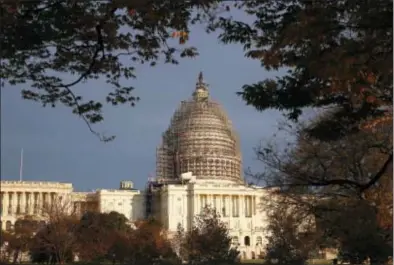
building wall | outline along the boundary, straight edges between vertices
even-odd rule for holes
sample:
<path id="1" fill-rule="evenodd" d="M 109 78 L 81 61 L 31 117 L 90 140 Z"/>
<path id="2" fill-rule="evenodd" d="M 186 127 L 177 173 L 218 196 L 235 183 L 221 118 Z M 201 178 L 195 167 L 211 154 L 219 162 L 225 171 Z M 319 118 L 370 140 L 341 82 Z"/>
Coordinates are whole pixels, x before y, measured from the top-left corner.
<path id="1" fill-rule="evenodd" d="M 145 212 L 144 205 L 144 196 L 140 191 L 131 189 L 117 190 L 99 190 L 91 192 L 73 192 L 73 187 L 71 183 L 48 182 L 38 181 L 1 181 L 0 211 L 1 213 L 0 229 L 11 229 L 18 218 L 28 215 L 32 215 L 39 219 L 45 220 L 42 211 L 44 206 L 50 206 L 56 203 L 60 203 L 59 198 L 62 204 L 69 204 L 68 210 L 80 216 L 87 211 L 94 211 L 107 212 L 116 211 L 126 216 L 130 221 L 134 221 L 143 218 Z"/>
<path id="2" fill-rule="evenodd" d="M 49 182 L 37 181 L 1 181 L 1 199 L 0 203 L 1 207 L 1 229 L 11 228 L 19 216 L 32 215 L 40 216 L 44 205 L 49 205 L 56 200 L 61 199 L 67 199 L 73 189 L 72 184 L 70 183 Z"/>
<path id="3" fill-rule="evenodd" d="M 233 247 L 237 247 L 241 253 L 243 259 L 256 258 L 261 254 L 266 242 L 266 233 L 265 229 L 267 225 L 266 211 L 264 206 L 274 198 L 269 190 L 242 185 L 231 181 L 207 180 L 194 180 L 184 184 L 170 184 L 161 186 L 152 197 L 154 201 L 153 215 L 160 220 L 171 236 L 177 231 L 178 225 L 182 225 L 185 230 L 190 230 L 196 217 L 206 205 L 216 209 L 220 213 L 222 221 L 227 225 L 230 235 L 233 239 Z M 76 213 L 81 215 L 87 211 L 111 212 L 115 211 L 125 215 L 132 222 L 144 218 L 146 204 L 144 192 L 130 188 L 114 190 L 103 189 L 91 192 L 73 192 L 72 184 L 68 183 L 46 182 L 33 182 L 1 181 L 1 229 L 10 228 L 20 216 L 31 214 L 40 217 L 40 207 L 55 201 L 59 197 L 70 200 Z"/>
<path id="4" fill-rule="evenodd" d="M 270 193 L 265 189 L 249 187 L 225 181 L 197 181 L 194 183 L 165 185 L 159 192 L 160 201 L 155 202 L 160 205 L 160 220 L 171 235 L 175 234 L 180 224 L 185 230 L 189 230 L 192 226 L 196 216 L 201 213 L 202 209 L 206 206 L 210 206 L 216 209 L 220 213 L 222 221 L 228 226 L 230 235 L 233 239 L 233 246 L 238 248 L 241 252 L 242 257 L 246 259 L 256 257 L 262 253 L 263 247 L 266 243 L 265 232 L 267 221 L 264 209 L 263 203 L 269 199 Z"/>
<path id="5" fill-rule="evenodd" d="M 144 198 L 143 194 L 138 190 L 97 190 L 97 199 L 99 203 L 99 212 L 108 212 L 115 211 L 125 215 L 130 221 L 135 221 L 144 218 L 145 209 L 144 208 Z"/>

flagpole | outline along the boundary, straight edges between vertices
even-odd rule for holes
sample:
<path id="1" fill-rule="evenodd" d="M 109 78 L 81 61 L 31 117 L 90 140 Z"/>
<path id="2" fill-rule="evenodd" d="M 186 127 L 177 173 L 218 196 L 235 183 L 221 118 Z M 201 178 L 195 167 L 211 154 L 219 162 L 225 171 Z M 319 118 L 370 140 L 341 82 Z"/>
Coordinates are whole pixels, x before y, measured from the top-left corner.
<path id="1" fill-rule="evenodd" d="M 23 168 L 23 147 L 21 150 L 20 165 L 20 169 L 19 176 L 20 174 L 19 178 L 20 176 L 20 182 L 22 182 Z"/>

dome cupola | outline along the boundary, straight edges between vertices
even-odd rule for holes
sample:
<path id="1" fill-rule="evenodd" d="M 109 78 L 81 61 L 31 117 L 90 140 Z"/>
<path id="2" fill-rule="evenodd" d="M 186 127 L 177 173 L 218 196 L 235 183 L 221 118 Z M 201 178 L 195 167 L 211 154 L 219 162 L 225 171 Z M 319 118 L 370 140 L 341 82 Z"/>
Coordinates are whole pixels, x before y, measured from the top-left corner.
<path id="1" fill-rule="evenodd" d="M 216 180 L 228 180 L 234 182 L 243 182 L 242 173 L 242 166 L 238 135 L 234 130 L 230 121 L 220 104 L 211 100 L 209 97 L 208 85 L 204 82 L 202 73 L 200 73 L 198 79 L 195 90 L 190 100 L 182 101 L 180 105 L 174 114 L 169 127 L 163 134 L 162 139 L 162 143 L 157 149 L 157 166 L 156 173 L 158 178 L 171 180 L 178 179 L 181 173 L 191 172 L 197 179 Z"/>

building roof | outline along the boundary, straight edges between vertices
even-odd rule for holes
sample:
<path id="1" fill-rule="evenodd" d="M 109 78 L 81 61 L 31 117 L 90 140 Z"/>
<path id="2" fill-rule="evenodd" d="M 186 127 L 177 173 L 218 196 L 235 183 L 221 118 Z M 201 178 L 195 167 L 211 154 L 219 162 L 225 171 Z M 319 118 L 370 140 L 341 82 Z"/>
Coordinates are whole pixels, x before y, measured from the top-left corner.
<path id="1" fill-rule="evenodd" d="M 231 122 L 226 113 L 220 104 L 212 100 L 209 95 L 208 85 L 204 82 L 202 73 L 200 73 L 196 85 L 196 87 L 190 99 L 182 102 L 172 117 L 169 127 L 164 133 L 162 137 L 162 142 L 157 151 L 157 177 L 167 179 L 179 178 L 181 173 L 192 172 L 197 179 L 222 180 L 229 180 L 243 183 L 242 172 L 241 154 L 238 135 L 234 130 Z"/>

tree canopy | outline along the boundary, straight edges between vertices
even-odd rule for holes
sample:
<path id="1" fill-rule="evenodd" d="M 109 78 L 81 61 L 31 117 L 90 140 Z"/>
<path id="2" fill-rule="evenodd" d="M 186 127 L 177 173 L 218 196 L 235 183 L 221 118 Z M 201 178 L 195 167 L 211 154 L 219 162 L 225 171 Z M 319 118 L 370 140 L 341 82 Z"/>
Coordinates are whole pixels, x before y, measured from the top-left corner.
<path id="1" fill-rule="evenodd" d="M 393 85 L 392 61 L 393 23 L 392 1 L 383 0 L 371 1 L 344 0 L 340 1 L 330 0 L 326 1 L 304 0 L 291 1 L 283 0 L 264 0 L 262 1 L 245 1 L 239 4 L 240 8 L 253 18 L 253 22 L 238 21 L 233 18 L 219 18 L 216 26 L 223 30 L 220 39 L 225 43 L 238 43 L 243 45 L 247 57 L 260 61 L 265 70 L 287 69 L 287 73 L 274 79 L 269 78 L 257 83 L 245 85 L 239 94 L 247 103 L 258 110 L 273 109 L 285 111 L 290 119 L 297 120 L 305 107 L 324 107 L 335 106 L 336 110 L 332 118 L 318 124 L 315 129 L 320 138 L 334 138 L 358 129 L 361 121 L 380 118 L 378 120 L 392 119 L 392 107 Z M 346 121 L 349 126 L 339 126 L 341 121 Z M 381 107 L 389 105 L 390 111 Z"/>
<path id="2" fill-rule="evenodd" d="M 360 264 L 369 258 L 372 264 L 386 264 L 392 253 L 392 228 L 382 228 L 378 221 L 376 209 L 365 201 L 352 200 L 346 199 L 341 199 L 339 204 L 338 201 L 326 201 L 325 204 L 329 204 L 332 209 L 330 212 L 323 211 L 318 214 L 318 229 L 322 232 L 319 244 L 328 247 L 333 247 L 339 249 L 339 254 L 343 260 L 347 260 L 354 264 Z"/>
<path id="3" fill-rule="evenodd" d="M 26 99 L 52 106 L 62 104 L 70 108 L 86 122 L 91 130 L 103 140 L 114 139 L 97 133 L 90 125 L 103 120 L 102 106 L 106 103 L 114 105 L 127 104 L 134 105 L 139 98 L 132 93 L 134 88 L 127 79 L 134 78 L 139 64 L 146 63 L 153 66 L 159 62 L 178 63 L 180 57 L 192 57 L 197 55 L 197 48 L 186 46 L 191 23 L 202 22 L 209 32 L 217 29 L 221 31 L 220 40 L 224 43 L 238 43 L 243 45 L 247 56 L 254 60 L 260 60 L 265 72 L 282 68 L 289 70 L 283 76 L 244 86 L 239 94 L 249 104 L 260 110 L 272 108 L 285 111 L 290 119 L 297 119 L 305 107 L 324 107 L 335 105 L 337 109 L 332 118 L 316 126 L 314 132 L 329 138 L 359 129 L 360 121 L 367 120 L 369 124 L 392 118 L 392 108 L 386 109 L 381 106 L 392 106 L 392 1 L 380 0 L 351 0 L 333 1 L 299 0 L 295 1 L 273 0 L 234 2 L 234 6 L 252 18 L 250 23 L 219 13 L 230 10 L 226 3 L 217 0 L 173 1 L 151 1 L 131 0 L 102 1 L 56 0 L 22 1 L 6 1 L 1 6 L 2 39 L 1 44 L 2 67 L 0 73 L 3 81 L 23 88 L 22 95 Z M 79 83 L 100 78 L 109 83 L 105 98 L 98 100 L 82 96 L 86 90 L 74 88 Z M 342 127 L 336 122 L 346 120 L 351 126 Z M 74 76 L 71 81 L 66 76 Z"/>
<path id="4" fill-rule="evenodd" d="M 15 0 L 0 4 L 0 20 L 2 35 L 0 55 L 2 59 L 0 75 L 2 81 L 23 88 L 22 93 L 23 98 L 35 101 L 45 106 L 54 106 L 61 104 L 69 107 L 87 123 L 92 132 L 96 134 L 103 140 L 110 140 L 114 137 L 106 137 L 93 130 L 90 125 L 103 120 L 102 106 L 105 102 L 114 105 L 127 104 L 134 105 L 138 99 L 132 92 L 134 88 L 127 79 L 134 78 L 137 65 L 146 63 L 152 66 L 159 62 L 177 64 L 180 57 L 192 57 L 197 55 L 197 48 L 185 46 L 190 24 L 203 18 L 202 13 L 217 0 L 183 1 L 132 0 L 100 1 L 60 0 L 50 1 L 46 0 L 30 1 Z M 91 97 L 83 98 L 84 91 L 94 89 L 88 85 L 83 91 L 75 88 L 76 84 L 100 78 L 108 84 L 107 96 L 101 100 L 95 100 Z M 68 80 L 71 75 L 73 80 Z"/>
<path id="5" fill-rule="evenodd" d="M 216 210 L 209 207 L 205 207 L 201 214 L 197 215 L 195 218 L 193 226 L 189 231 L 185 232 L 183 231 L 182 227 L 178 227 L 178 233 L 177 237 L 179 242 L 179 253 L 183 260 L 192 265 L 226 264 L 230 265 L 237 263 L 239 251 L 231 246 L 231 238 L 228 229 L 223 221 L 221 220 L 219 215 Z"/>

